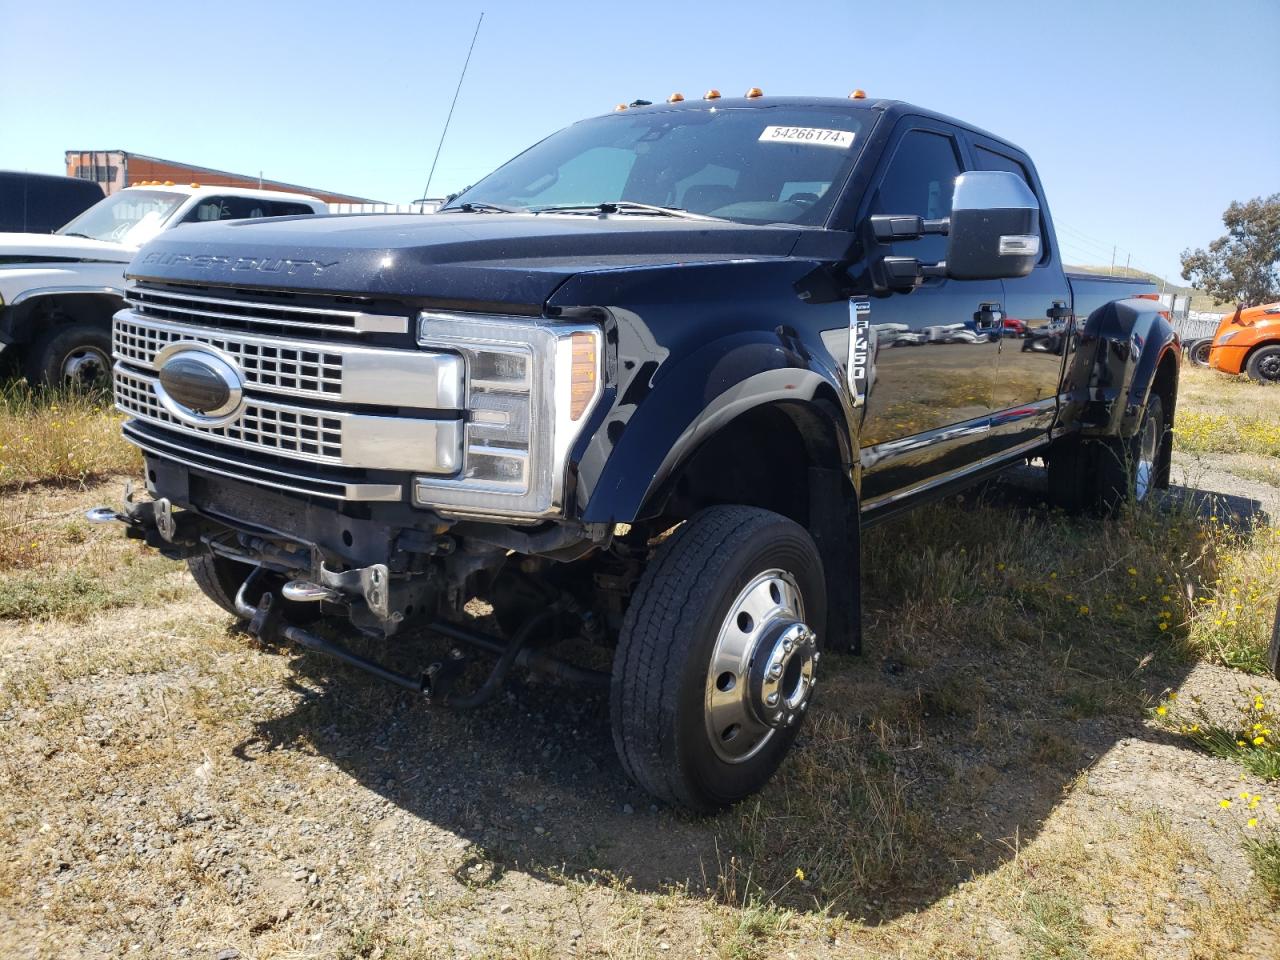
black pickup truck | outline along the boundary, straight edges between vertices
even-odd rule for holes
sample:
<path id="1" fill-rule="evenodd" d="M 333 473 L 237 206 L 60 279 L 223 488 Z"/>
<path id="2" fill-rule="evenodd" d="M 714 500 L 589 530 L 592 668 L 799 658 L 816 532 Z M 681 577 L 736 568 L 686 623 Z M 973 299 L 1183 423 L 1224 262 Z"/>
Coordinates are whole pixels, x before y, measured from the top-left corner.
<path id="1" fill-rule="evenodd" d="M 768 98 L 753 90 L 746 98 L 631 104 L 552 134 L 449 202 L 437 215 L 304 218 L 194 226 L 160 235 L 130 265 L 126 308 L 114 318 L 115 393 L 127 438 L 145 451 L 147 497 L 92 514 L 188 564 L 203 592 L 261 636 L 332 654 L 446 706 L 482 704 L 516 667 L 608 687 L 617 750 L 627 774 L 659 799 L 710 811 L 757 791 L 782 761 L 813 699 L 821 651 L 859 649 L 859 534 L 866 525 L 1035 457 L 1047 461 L 1051 496 L 1067 508 L 1112 510 L 1167 484 L 1180 348 L 1161 306 L 1141 284 L 1065 275 L 1038 177 L 1028 155 L 1001 138 L 905 103 L 862 98 Z M 340 641 L 339 620 L 384 642 L 415 624 L 457 644 L 451 654 L 411 677 Z M 590 670 L 562 655 L 581 637 L 612 651 L 612 671 Z M 492 605 L 491 629 L 479 631 L 467 605 L 478 599 Z"/>

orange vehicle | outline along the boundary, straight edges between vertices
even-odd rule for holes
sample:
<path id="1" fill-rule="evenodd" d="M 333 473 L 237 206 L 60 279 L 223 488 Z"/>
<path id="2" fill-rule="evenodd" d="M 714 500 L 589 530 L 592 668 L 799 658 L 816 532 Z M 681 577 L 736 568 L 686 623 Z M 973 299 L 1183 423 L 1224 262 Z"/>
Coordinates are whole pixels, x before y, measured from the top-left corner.
<path id="1" fill-rule="evenodd" d="M 1234 314 L 1224 317 L 1215 334 L 1209 357 L 1209 367 L 1234 375 L 1244 373 L 1252 379 L 1261 382 L 1280 383 L 1280 302 L 1238 310 Z"/>

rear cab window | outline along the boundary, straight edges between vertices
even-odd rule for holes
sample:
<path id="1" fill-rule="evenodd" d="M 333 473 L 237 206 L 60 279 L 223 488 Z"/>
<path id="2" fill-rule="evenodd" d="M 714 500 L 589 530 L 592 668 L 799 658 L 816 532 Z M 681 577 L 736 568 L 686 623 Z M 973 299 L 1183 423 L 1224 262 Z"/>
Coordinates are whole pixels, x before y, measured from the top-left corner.
<path id="1" fill-rule="evenodd" d="M 1012 173 L 1020 177 L 1036 195 L 1040 206 L 1040 224 L 1042 253 L 1039 263 L 1042 265 L 1049 262 L 1052 256 L 1051 247 L 1054 239 L 1049 228 L 1045 215 L 1045 206 L 1036 182 L 1024 164 L 1018 159 L 982 144 L 975 143 L 973 149 L 976 169 L 986 171 L 1000 171 Z"/>

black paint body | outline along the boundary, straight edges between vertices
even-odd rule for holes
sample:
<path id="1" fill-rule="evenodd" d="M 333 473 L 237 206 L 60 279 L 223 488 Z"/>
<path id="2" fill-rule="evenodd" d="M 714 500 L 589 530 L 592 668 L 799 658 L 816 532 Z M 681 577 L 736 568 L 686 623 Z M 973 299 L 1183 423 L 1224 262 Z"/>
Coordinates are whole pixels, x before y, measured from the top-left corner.
<path id="1" fill-rule="evenodd" d="M 368 298 L 386 310 L 439 309 L 538 316 L 597 316 L 607 328 L 610 354 L 605 394 L 570 456 L 567 519 L 602 524 L 636 521 L 667 511 L 686 465 L 734 420 L 760 407 L 775 407 L 783 430 L 796 432 L 810 468 L 838 471 L 846 494 L 867 520 L 1041 452 L 1063 431 L 1132 432 L 1159 364 L 1176 363 L 1177 340 L 1157 302 L 1127 299 L 1150 286 L 1065 275 L 1042 189 L 1030 160 L 1019 149 L 980 130 L 906 104 L 885 101 L 762 99 L 731 103 L 766 111 L 776 104 L 812 103 L 860 112 L 868 132 L 824 227 L 760 226 L 623 215 L 576 216 L 445 213 L 432 216 L 311 217 L 192 226 L 163 234 L 141 251 L 128 272 L 135 278 Z M 996 152 L 1021 169 L 1040 201 L 1043 259 L 1029 276 L 1001 282 L 929 279 L 913 292 L 869 297 L 869 254 L 858 228 L 874 205 L 878 181 L 904 133 L 917 128 L 950 136 L 966 169 L 978 169 L 978 148 Z M 856 299 L 869 305 L 866 382 L 849 377 L 850 333 Z M 777 472 L 790 468 L 770 434 L 757 430 L 751 450 Z M 708 109 L 703 102 L 644 109 Z"/>

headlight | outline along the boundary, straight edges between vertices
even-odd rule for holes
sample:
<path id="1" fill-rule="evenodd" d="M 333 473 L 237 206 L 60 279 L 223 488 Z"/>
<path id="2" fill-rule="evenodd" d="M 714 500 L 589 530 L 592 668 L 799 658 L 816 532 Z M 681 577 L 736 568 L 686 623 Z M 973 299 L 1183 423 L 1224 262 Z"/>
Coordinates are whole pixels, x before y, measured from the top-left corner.
<path id="1" fill-rule="evenodd" d="M 454 351 L 465 359 L 466 422 L 463 432 L 462 470 L 454 477 L 419 476 L 414 481 L 414 501 L 448 515 L 478 515 L 532 520 L 561 510 L 568 451 L 602 390 L 601 374 L 603 335 L 598 327 L 581 324 L 553 324 L 533 319 L 423 312 L 419 316 L 418 343 L 424 347 Z"/>
<path id="2" fill-rule="evenodd" d="M 1239 330 L 1233 330 L 1225 333 L 1218 337 L 1215 343 L 1217 345 L 1225 344 L 1239 333 Z"/>

